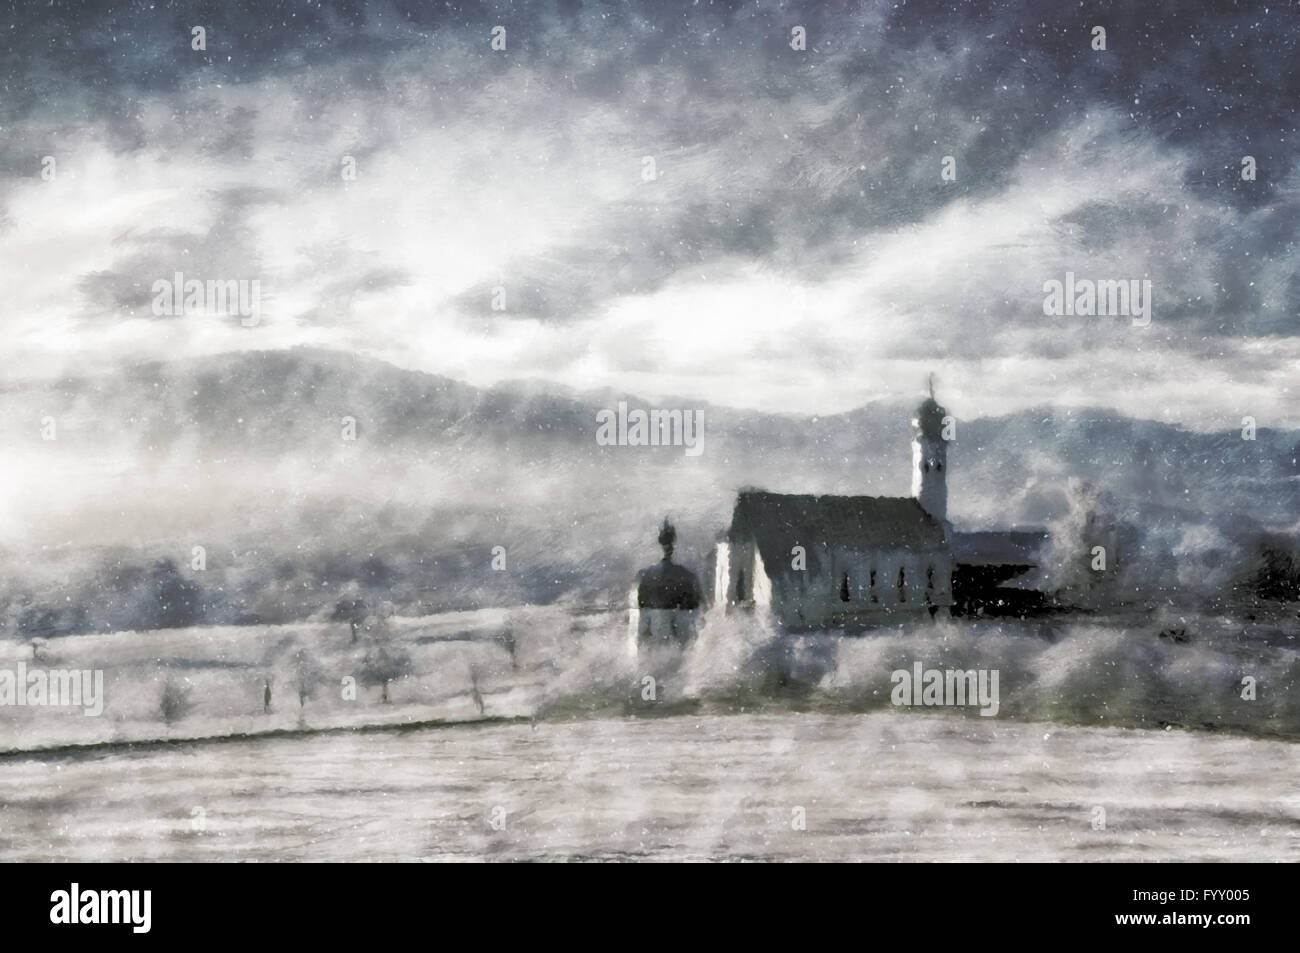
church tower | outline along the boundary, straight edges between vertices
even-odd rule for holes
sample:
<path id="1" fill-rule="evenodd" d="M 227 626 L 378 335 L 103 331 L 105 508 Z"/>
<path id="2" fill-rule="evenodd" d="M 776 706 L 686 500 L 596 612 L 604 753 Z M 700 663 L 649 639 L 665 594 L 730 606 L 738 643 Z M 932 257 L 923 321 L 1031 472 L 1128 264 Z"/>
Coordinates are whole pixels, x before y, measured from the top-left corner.
<path id="1" fill-rule="evenodd" d="M 928 513 L 941 522 L 947 521 L 947 490 L 946 486 L 947 464 L 947 442 L 943 438 L 944 422 L 947 412 L 934 398 L 933 379 L 931 374 L 929 396 L 919 407 L 912 421 L 913 431 L 913 457 L 912 495 Z"/>

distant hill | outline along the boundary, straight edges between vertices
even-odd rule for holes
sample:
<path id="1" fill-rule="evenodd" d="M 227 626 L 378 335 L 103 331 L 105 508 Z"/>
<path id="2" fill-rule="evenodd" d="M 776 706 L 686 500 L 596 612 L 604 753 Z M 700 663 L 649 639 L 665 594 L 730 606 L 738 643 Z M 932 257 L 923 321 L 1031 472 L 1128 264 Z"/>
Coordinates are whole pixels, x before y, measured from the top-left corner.
<path id="1" fill-rule="evenodd" d="M 348 354 L 296 348 L 140 365 L 120 374 L 11 385 L 0 391 L 0 435 L 5 440 L 8 511 L 0 516 L 0 565 L 12 619 L 22 606 L 81 602 L 86 628 L 128 625 L 162 590 L 192 609 L 149 609 L 166 620 L 275 621 L 307 615 L 349 592 L 433 609 L 555 598 L 570 592 L 585 598 L 619 597 L 637 567 L 656 558 L 655 529 L 666 512 L 678 523 L 680 556 L 701 566 L 741 484 L 782 491 L 905 496 L 910 490 L 910 400 L 879 402 L 844 414 L 814 417 L 772 415 L 667 398 L 653 406 L 704 410 L 704 452 L 690 457 L 679 447 L 601 447 L 595 442 L 596 412 L 622 401 L 645 408 L 633 394 L 568 392 L 531 381 L 486 389 Z M 1300 432 L 1263 429 L 1249 442 L 1234 428 L 1210 435 L 1097 410 L 1041 410 L 966 422 L 954 401 L 958 438 L 951 452 L 950 511 L 961 528 L 1049 524 L 1069 511 L 1071 477 L 1105 488 L 1125 518 L 1158 534 L 1164 548 L 1208 546 L 1262 528 L 1294 532 L 1300 508 Z M 505 547 L 507 570 L 490 569 L 494 546 Z M 190 569 L 195 545 L 205 547 L 206 570 Z M 58 439 L 42 440 L 42 421 L 53 418 Z"/>

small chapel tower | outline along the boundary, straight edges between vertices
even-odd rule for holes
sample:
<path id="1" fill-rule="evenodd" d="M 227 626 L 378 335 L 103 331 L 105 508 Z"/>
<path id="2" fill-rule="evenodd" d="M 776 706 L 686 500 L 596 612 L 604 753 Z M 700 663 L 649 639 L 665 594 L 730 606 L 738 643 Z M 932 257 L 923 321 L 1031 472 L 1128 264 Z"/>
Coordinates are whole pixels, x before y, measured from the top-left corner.
<path id="1" fill-rule="evenodd" d="M 701 607 L 702 595 L 697 578 L 689 569 L 672 561 L 677 531 L 665 517 L 657 539 L 664 553 L 661 562 L 642 571 L 633 592 L 630 617 L 631 633 L 639 649 L 656 645 L 686 647 L 696 636 L 697 612 Z"/>
<path id="2" fill-rule="evenodd" d="M 944 422 L 948 412 L 935 400 L 933 374 L 929 381 L 929 396 L 919 407 L 913 420 L 913 456 L 912 495 L 929 514 L 941 522 L 947 521 L 947 490 L 946 486 L 947 464 L 947 441 L 943 438 Z"/>

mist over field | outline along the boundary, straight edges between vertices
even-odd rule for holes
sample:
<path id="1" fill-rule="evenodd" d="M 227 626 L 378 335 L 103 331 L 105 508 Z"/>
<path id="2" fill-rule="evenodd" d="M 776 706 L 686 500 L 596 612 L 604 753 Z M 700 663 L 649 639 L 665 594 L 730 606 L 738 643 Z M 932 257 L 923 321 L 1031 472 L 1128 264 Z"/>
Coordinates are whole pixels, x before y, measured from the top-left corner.
<path id="1" fill-rule="evenodd" d="M 13 709 L 0 732 L 0 795 L 6 804 L 0 856 L 8 860 L 430 860 L 487 859 L 1152 860 L 1294 858 L 1296 849 L 1300 663 L 1293 620 L 1242 625 L 1228 618 L 1162 616 L 1080 622 L 956 621 L 859 637 L 818 634 L 789 639 L 737 618 L 713 614 L 680 664 L 655 669 L 659 696 L 648 702 L 623 613 L 576 613 L 552 606 L 392 620 L 354 645 L 346 623 L 162 630 L 63 637 L 42 650 L 46 666 L 106 666 L 108 703 L 102 718 L 53 709 Z M 976 709 L 899 708 L 891 703 L 892 671 L 926 667 L 999 670 L 999 714 L 982 718 Z M 375 638 L 405 645 L 410 665 L 383 703 L 379 684 L 366 675 Z M 165 685 L 180 686 L 186 702 L 165 722 L 158 709 Z M 341 698 L 338 681 L 349 674 L 361 679 L 356 701 Z M 1245 674 L 1259 680 L 1260 695 L 1247 702 L 1239 689 Z M 1166 625 L 1182 625 L 1190 642 L 1158 635 Z M 792 832 L 791 811 L 805 810 L 806 830 Z M 268 679 L 274 701 L 262 708 Z"/>
<path id="2" fill-rule="evenodd" d="M 1300 739 L 1300 646 L 1294 617 L 1278 611 L 1252 621 L 1166 609 L 1076 620 L 956 619 L 932 624 L 902 623 L 859 637 L 834 631 L 790 636 L 749 617 L 709 611 L 696 642 L 684 654 L 657 659 L 638 654 L 625 612 L 598 612 L 558 605 L 375 618 L 354 638 L 346 621 L 165 629 L 68 636 L 41 646 L 34 661 L 25 645 L 5 643 L 0 664 L 104 672 L 103 710 L 89 717 L 78 709 L 11 708 L 0 736 L 0 748 L 11 751 L 395 725 L 474 722 L 479 720 L 662 717 L 675 714 L 822 713 L 847 715 L 892 710 L 900 716 L 924 713 L 924 706 L 898 708 L 892 675 L 920 663 L 924 669 L 999 671 L 998 698 L 988 717 L 1028 723 L 1220 732 L 1292 740 Z M 170 685 L 185 699 L 174 713 L 160 704 Z M 983 722 L 974 701 L 949 716 Z M 647 673 L 656 679 L 652 698 L 642 694 Z M 1242 693 L 1245 678 L 1261 686 L 1259 693 Z"/>

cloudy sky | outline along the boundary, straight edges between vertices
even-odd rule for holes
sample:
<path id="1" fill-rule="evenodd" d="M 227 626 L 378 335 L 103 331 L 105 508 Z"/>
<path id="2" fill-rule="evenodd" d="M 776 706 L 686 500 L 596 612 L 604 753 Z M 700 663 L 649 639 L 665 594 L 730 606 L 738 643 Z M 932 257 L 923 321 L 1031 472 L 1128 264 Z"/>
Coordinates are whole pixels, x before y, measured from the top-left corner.
<path id="1" fill-rule="evenodd" d="M 917 391 L 930 369 L 969 416 L 1040 405 L 1096 405 L 1207 429 L 1234 429 L 1250 413 L 1264 426 L 1300 426 L 1300 329 L 1297 9 L 1284 3 L 1214 5 L 1228 12 L 1193 12 L 1190 3 L 539 3 L 248 3 L 12 4 L 0 18 L 0 289 L 8 382 L 154 359 L 305 345 L 348 350 L 478 384 L 521 378 L 794 413 L 825 413 Z M 1155 308 L 1148 328 L 1119 317 L 1045 317 L 1043 283 L 1070 271 L 1083 278 L 1151 279 Z M 260 280 L 263 306 L 257 327 L 220 314 L 154 315 L 152 284 L 179 271 L 188 278 Z M 807 50 L 791 49 L 793 27 L 806 30 Z M 944 156 L 954 158 L 956 181 L 940 178 Z M 1257 179 L 1242 181 L 1245 155 L 1255 158 Z M 505 50 L 492 50 L 494 26 L 505 27 Z M 194 26 L 204 27 L 206 50 L 192 50 Z M 1106 28 L 1106 50 L 1092 49 L 1096 25 Z M 492 310 L 495 288 L 505 289 L 505 310 Z"/>

